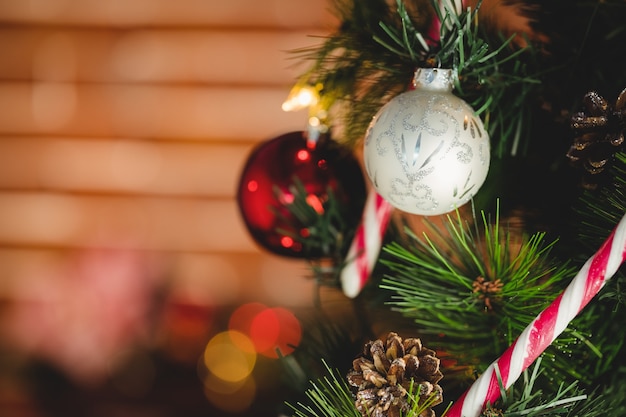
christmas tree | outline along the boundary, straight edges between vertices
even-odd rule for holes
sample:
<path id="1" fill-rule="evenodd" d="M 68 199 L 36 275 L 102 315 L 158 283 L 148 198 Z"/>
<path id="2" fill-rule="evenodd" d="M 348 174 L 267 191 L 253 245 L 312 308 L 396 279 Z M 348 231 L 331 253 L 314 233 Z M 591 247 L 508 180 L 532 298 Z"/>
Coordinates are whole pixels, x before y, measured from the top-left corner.
<path id="1" fill-rule="evenodd" d="M 519 416 L 523 415 L 622 416 L 626 410 L 626 381 L 623 272 L 619 270 L 624 254 L 626 158 L 623 147 L 626 119 L 626 2 L 619 0 L 530 2 L 512 1 L 430 1 L 336 0 L 333 5 L 341 25 L 315 48 L 293 52 L 311 65 L 294 86 L 293 94 L 308 92 L 309 123 L 300 149 L 338 154 L 347 150 L 360 161 L 367 176 L 367 196 L 355 172 L 335 172 L 311 201 L 310 177 L 301 178 L 295 170 L 289 173 L 293 185 L 272 188 L 277 202 L 273 229 L 259 231 L 245 208 L 260 202 L 245 201 L 245 189 L 240 190 L 240 206 L 256 239 L 274 237 L 263 244 L 290 257 L 292 248 L 308 260 L 320 287 L 341 292 L 353 313 L 344 320 L 330 320 L 322 298 L 316 315 L 308 319 L 300 346 L 283 360 L 288 387 L 285 412 L 297 416 Z M 347 203 L 365 201 L 362 214 Z"/>

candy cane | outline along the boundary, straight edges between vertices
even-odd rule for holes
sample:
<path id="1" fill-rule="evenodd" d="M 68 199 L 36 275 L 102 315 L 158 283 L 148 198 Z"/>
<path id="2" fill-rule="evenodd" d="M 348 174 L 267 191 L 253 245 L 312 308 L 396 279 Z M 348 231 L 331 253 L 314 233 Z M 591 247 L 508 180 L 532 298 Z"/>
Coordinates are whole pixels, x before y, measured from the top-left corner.
<path id="1" fill-rule="evenodd" d="M 568 325 L 599 291 L 618 269 L 626 257 L 626 214 L 595 255 L 588 260 L 561 295 L 554 300 L 545 310 L 538 315 L 501 357 L 492 363 L 487 369 L 448 411 L 445 417 L 478 417 L 488 401 L 492 403 L 500 397 L 500 388 L 495 370 L 498 367 L 504 388 L 509 388 L 521 374 L 565 329 Z"/>
<path id="2" fill-rule="evenodd" d="M 392 206 L 375 191 L 370 191 L 365 204 L 361 222 L 357 229 L 346 258 L 348 262 L 341 272 L 340 278 L 344 295 L 353 298 L 357 296 L 365 285 L 370 276 L 379 255 L 383 238 L 393 210 Z"/>
<path id="3" fill-rule="evenodd" d="M 440 12 L 442 16 L 446 16 L 447 11 L 449 11 L 456 14 L 457 16 L 461 14 L 465 6 L 466 1 L 462 0 L 439 0 L 438 3 L 439 12 Z M 428 39 L 435 43 L 439 43 L 440 39 L 441 22 L 437 15 L 432 19 L 431 25 L 427 31 Z M 450 22 L 447 23 L 450 25 Z"/>

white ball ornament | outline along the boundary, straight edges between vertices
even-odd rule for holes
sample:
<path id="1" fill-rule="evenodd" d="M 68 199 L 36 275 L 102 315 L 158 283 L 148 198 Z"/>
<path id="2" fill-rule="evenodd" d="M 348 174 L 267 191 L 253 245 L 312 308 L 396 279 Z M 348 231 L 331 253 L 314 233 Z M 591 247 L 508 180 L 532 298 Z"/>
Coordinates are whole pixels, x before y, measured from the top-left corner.
<path id="1" fill-rule="evenodd" d="M 466 102 L 452 93 L 453 84 L 452 69 L 417 69 L 414 79 L 415 89 L 399 94 L 382 107 L 374 117 L 367 130 L 364 147 L 364 163 L 366 171 L 376 191 L 392 205 L 398 209 L 409 213 L 428 216 L 447 213 L 463 205 L 475 195 L 486 179 L 490 160 L 490 142 L 481 120 Z"/>

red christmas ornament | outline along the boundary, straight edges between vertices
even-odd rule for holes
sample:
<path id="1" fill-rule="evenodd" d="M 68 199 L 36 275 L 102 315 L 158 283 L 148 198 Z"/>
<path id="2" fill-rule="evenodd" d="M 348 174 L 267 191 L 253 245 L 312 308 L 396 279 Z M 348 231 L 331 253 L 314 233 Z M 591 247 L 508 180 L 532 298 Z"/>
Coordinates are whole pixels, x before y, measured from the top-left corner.
<path id="1" fill-rule="evenodd" d="M 365 182 L 359 163 L 349 150 L 341 146 L 326 135 L 322 135 L 314 146 L 308 146 L 304 132 L 297 131 L 282 135 L 261 144 L 251 153 L 244 167 L 237 190 L 238 205 L 247 228 L 254 240 L 261 246 L 275 254 L 283 256 L 310 259 L 315 259 L 325 256 L 321 249 L 303 245 L 301 241 L 311 234 L 311 224 L 305 224 L 295 215 L 288 205 L 294 202 L 294 187 L 297 181 L 301 183 L 306 194 L 306 201 L 320 216 L 324 215 L 325 205 L 329 197 L 329 189 L 339 203 L 346 226 L 354 228 L 359 222 L 366 194 Z"/>

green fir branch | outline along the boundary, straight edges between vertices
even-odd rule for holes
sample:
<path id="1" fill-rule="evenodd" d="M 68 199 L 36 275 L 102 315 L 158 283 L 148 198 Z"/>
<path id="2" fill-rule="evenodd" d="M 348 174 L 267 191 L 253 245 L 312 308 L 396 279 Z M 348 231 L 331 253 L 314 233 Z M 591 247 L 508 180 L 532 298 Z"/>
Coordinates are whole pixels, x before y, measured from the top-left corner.
<path id="1" fill-rule="evenodd" d="M 618 152 L 613 159 L 608 174 L 610 179 L 597 190 L 588 190 L 583 193 L 578 204 L 575 209 L 577 215 L 578 225 L 579 241 L 590 250 L 597 249 L 626 212 L 626 153 Z"/>
<path id="2" fill-rule="evenodd" d="M 316 278 L 321 283 L 327 283 L 338 285 L 338 275 L 344 262 L 344 258 L 355 231 L 355 227 L 350 227 L 346 221 L 345 207 L 336 197 L 331 187 L 327 188 L 322 206 L 323 210 L 320 214 L 307 200 L 308 194 L 304 185 L 299 178 L 295 177 L 289 191 L 293 197 L 292 201 L 284 205 L 284 211 L 271 208 L 284 226 L 276 229 L 277 233 L 291 238 L 301 244 L 306 258 L 310 259 L 309 253 L 322 253 L 321 259 L 331 260 L 328 267 L 322 268 L 312 261 L 312 269 Z M 276 198 L 282 200 L 280 187 L 275 187 Z M 304 237 L 301 232 L 304 227 L 308 231 Z"/>
<path id="3" fill-rule="evenodd" d="M 344 379 L 339 376 L 338 372 L 331 370 L 324 361 L 324 365 L 329 375 L 315 382 L 311 382 L 311 388 L 306 391 L 306 395 L 310 403 L 307 404 L 300 402 L 295 405 L 288 404 L 294 412 L 293 417 L 361 417 L 360 413 L 356 408 L 348 386 Z"/>
<path id="4" fill-rule="evenodd" d="M 540 417 L 545 416 L 584 417 L 597 417 L 601 415 L 611 415 L 612 406 L 610 397 L 597 394 L 586 395 L 576 382 L 569 384 L 562 383 L 552 392 L 544 392 L 540 387 L 539 380 L 545 369 L 541 358 L 538 358 L 531 370 L 525 370 L 520 379 L 506 391 L 502 385 L 502 379 L 497 368 L 496 373 L 501 386 L 501 397 L 493 404 L 488 404 L 479 417 Z M 293 412 L 292 417 L 362 417 L 357 409 L 349 386 L 339 372 L 332 369 L 322 360 L 327 375 L 315 381 L 310 381 L 310 388 L 305 391 L 308 402 L 299 402 L 295 405 L 286 403 Z M 417 416 L 432 405 L 428 400 L 420 404 L 412 383 L 408 390 L 407 397 L 411 406 L 410 410 L 405 414 L 400 414 L 408 417 Z M 446 415 L 447 409 L 442 412 L 442 417 Z"/>
<path id="5" fill-rule="evenodd" d="M 311 386 L 306 392 L 309 403 L 298 402 L 297 405 L 286 404 L 294 411 L 293 417 L 362 417 L 362 415 L 357 409 L 355 405 L 355 401 L 349 386 L 339 372 L 330 368 L 324 360 L 321 361 L 326 369 L 327 375 L 319 380 L 310 382 Z M 422 412 L 431 407 L 436 398 L 435 394 L 424 401 L 420 402 L 419 390 L 419 385 L 414 385 L 412 380 L 407 392 L 407 398 L 410 408 L 405 414 L 401 413 L 400 417 L 404 416 L 409 417 L 419 416 Z"/>
<path id="6" fill-rule="evenodd" d="M 493 142 L 493 154 L 500 157 L 524 150 L 529 124 L 528 98 L 539 84 L 539 80 L 529 75 L 524 59 L 533 56 L 531 47 L 520 49 L 512 46 L 512 39 L 489 38 L 479 24 L 478 16 L 480 5 L 475 9 L 465 9 L 457 16 L 455 11 L 447 9 L 441 11 L 436 0 L 411 3 L 421 5 L 417 10 L 409 10 L 403 0 L 396 0 L 395 5 L 388 5 L 382 0 L 353 1 L 347 0 L 335 0 L 335 9 L 342 24 L 336 33 L 326 38 L 321 46 L 295 51 L 296 55 L 313 62 L 311 68 L 301 77 L 301 81 L 313 85 L 322 85 L 321 98 L 327 108 L 336 107 L 334 114 L 342 128 L 342 141 L 353 146 L 362 138 L 373 116 L 389 99 L 406 90 L 417 67 L 437 67 L 454 69 L 457 76 L 455 82 L 456 94 L 467 101 L 482 118 Z M 428 39 L 426 34 L 435 16 L 442 22 L 439 41 Z"/>
<path id="7" fill-rule="evenodd" d="M 606 414 L 609 410 L 609 401 L 601 395 L 586 395 L 576 382 L 569 384 L 562 383 L 552 392 L 545 392 L 541 389 L 539 381 L 540 377 L 546 370 L 540 356 L 535 363 L 532 370 L 524 370 L 521 379 L 506 391 L 502 386 L 502 380 L 497 368 L 496 372 L 501 388 L 501 397 L 493 404 L 488 404 L 479 417 L 529 417 L 550 416 L 581 417 L 595 417 Z"/>
<path id="8" fill-rule="evenodd" d="M 618 152 L 614 157 L 608 170 L 608 179 L 596 190 L 586 190 L 581 196 L 574 210 L 578 237 L 577 241 L 584 250 L 581 254 L 581 261 L 590 256 L 604 241 L 609 235 L 615 226 L 626 213 L 626 153 Z M 618 270 L 612 280 L 607 283 L 607 287 L 600 296 L 601 299 L 610 300 L 617 304 L 624 304 L 626 300 L 626 276 L 622 270 Z"/>
<path id="9" fill-rule="evenodd" d="M 549 255 L 556 241 L 545 243 L 545 233 L 537 233 L 529 237 L 518 234 L 500 223 L 498 213 L 493 220 L 483 213 L 481 219 L 474 218 L 471 225 L 457 213 L 456 217 L 449 216 L 443 227 L 438 227 L 425 219 L 426 230 L 420 237 L 407 229 L 408 241 L 388 244 L 382 249 L 386 255 L 380 261 L 391 270 L 383 280 L 381 287 L 394 293 L 390 305 L 418 326 L 419 332 L 433 337 L 432 345 L 438 345 L 458 360 L 458 372 L 463 375 L 472 374 L 472 368 L 485 369 L 494 358 L 508 347 L 526 327 L 565 287 L 576 271 L 566 263 L 558 263 Z M 585 376 L 572 365 L 571 358 L 561 350 L 574 345 L 585 346 L 577 337 L 586 332 L 573 333 L 567 330 L 549 349 L 554 351 L 554 360 L 549 363 L 561 375 L 569 375 L 578 378 Z M 479 278 L 493 286 L 499 280 L 499 287 L 491 293 L 478 290 Z M 585 343 L 592 343 L 585 338 Z"/>
<path id="10" fill-rule="evenodd" d="M 440 37 L 442 41 L 440 50 L 436 53 L 436 60 L 440 66 L 454 69 L 458 75 L 455 84 L 456 94 L 467 101 L 481 117 L 492 139 L 493 153 L 499 157 L 517 154 L 520 140 L 527 140 L 527 133 L 521 131 L 526 129 L 529 121 L 528 101 L 531 94 L 540 86 L 540 80 L 535 76 L 528 75 L 529 70 L 525 61 L 533 61 L 534 51 L 530 45 L 524 48 L 514 48 L 512 44 L 515 34 L 506 39 L 489 39 L 479 25 L 480 3 L 474 10 L 468 9 L 458 16 L 448 10 L 445 15 L 438 10 L 439 17 L 442 21 Z"/>

